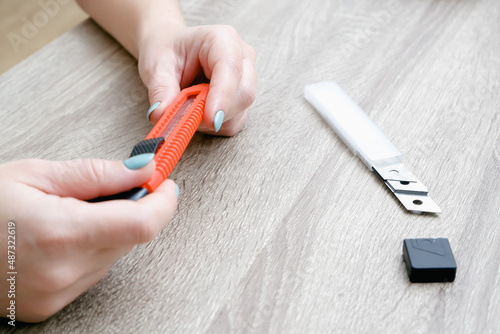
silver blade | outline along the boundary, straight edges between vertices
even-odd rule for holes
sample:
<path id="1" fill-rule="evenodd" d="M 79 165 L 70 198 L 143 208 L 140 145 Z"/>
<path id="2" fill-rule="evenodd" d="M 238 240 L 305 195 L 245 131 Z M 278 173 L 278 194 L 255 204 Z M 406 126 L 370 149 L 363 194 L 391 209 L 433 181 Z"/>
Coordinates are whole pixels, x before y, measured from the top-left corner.
<path id="1" fill-rule="evenodd" d="M 161 135 L 159 136 L 162 137 L 167 138 L 170 133 L 173 129 L 179 122 L 196 98 L 196 95 L 190 95 L 179 109 L 174 116 L 171 121 L 163 131 Z"/>
<path id="2" fill-rule="evenodd" d="M 418 214 L 423 212 L 430 213 L 434 213 L 438 214 L 441 213 L 441 209 L 439 207 L 427 194 L 425 195 L 412 194 L 404 193 L 394 192 L 395 195 L 400 201 L 406 209 L 413 212 Z"/>
<path id="3" fill-rule="evenodd" d="M 439 207 L 428 195 L 428 191 L 421 181 L 416 178 L 413 173 L 406 168 L 403 163 L 395 163 L 379 167 L 381 166 L 372 166 L 373 170 L 378 174 L 387 186 L 395 195 L 407 210 L 418 214 L 423 212 L 430 213 L 441 213 L 441 209 Z"/>

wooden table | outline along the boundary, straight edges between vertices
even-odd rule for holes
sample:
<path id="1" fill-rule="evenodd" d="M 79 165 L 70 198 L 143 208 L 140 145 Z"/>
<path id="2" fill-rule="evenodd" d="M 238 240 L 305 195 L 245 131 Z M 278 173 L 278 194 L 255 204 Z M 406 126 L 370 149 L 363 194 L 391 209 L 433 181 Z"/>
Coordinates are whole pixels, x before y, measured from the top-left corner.
<path id="1" fill-rule="evenodd" d="M 500 329 L 500 98 L 500 8 L 496 0 L 472 1 L 413 0 L 409 1 L 234 1 L 185 0 L 182 5 L 189 25 L 225 23 L 235 26 L 245 40 L 258 51 L 259 92 L 244 130 L 232 139 L 196 135 L 171 177 L 181 186 L 178 213 L 169 226 L 151 243 L 140 245 L 119 261 L 102 281 L 45 323 L 22 327 L 19 333 L 152 333 L 498 333 Z M 123 159 L 152 126 L 144 117 L 149 104 L 133 58 L 94 23 L 88 20 L 0 77 L 0 121 L 1 162 L 31 157 L 50 159 L 96 158 Z M 439 216 L 408 214 L 382 182 L 354 156 L 303 97 L 304 85 L 325 80 L 336 80 L 388 135 L 405 156 L 406 165 L 421 179 L 444 212 Z M 449 238 L 458 266 L 455 283 L 410 284 L 402 258 L 403 238 Z"/>

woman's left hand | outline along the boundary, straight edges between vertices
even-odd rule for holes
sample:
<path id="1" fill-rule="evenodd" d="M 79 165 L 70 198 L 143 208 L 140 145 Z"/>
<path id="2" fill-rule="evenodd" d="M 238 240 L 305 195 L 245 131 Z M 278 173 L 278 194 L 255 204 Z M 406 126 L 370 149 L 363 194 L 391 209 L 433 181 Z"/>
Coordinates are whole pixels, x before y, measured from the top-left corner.
<path id="1" fill-rule="evenodd" d="M 162 34 L 146 34 L 144 39 L 139 44 L 138 52 L 139 72 L 149 92 L 149 99 L 153 110 L 150 115 L 150 119 L 154 124 L 160 119 L 163 110 L 176 98 L 181 89 L 189 86 L 201 73 L 210 81 L 210 89 L 207 97 L 203 122 L 198 130 L 204 133 L 231 136 L 239 132 L 243 127 L 247 117 L 248 109 L 255 99 L 256 87 L 255 53 L 253 49 L 241 39 L 235 29 L 229 26 L 220 25 L 187 27 L 182 23 L 174 28 L 169 24 L 169 30 Z"/>

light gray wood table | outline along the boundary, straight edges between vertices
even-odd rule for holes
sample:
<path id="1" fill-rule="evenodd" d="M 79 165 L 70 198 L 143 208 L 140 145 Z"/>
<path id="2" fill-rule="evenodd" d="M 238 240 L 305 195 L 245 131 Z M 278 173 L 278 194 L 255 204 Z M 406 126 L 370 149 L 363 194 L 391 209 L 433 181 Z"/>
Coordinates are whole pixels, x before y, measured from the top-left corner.
<path id="1" fill-rule="evenodd" d="M 245 129 L 233 139 L 196 135 L 171 176 L 180 185 L 179 211 L 169 226 L 151 243 L 140 245 L 119 261 L 102 281 L 45 323 L 21 327 L 21 333 L 375 333 L 500 333 L 500 98 L 500 7 L 496 0 L 472 1 L 411 0 L 407 1 L 236 1 L 184 0 L 182 5 L 189 25 L 231 23 L 257 52 L 258 94 Z M 152 126 L 144 117 L 149 104 L 133 58 L 94 23 L 88 20 L 0 77 L 0 162 L 32 157 L 51 159 L 96 158 L 125 159 L 135 143 L 144 137 Z M 382 182 L 353 155 L 302 96 L 305 84 L 334 79 L 367 112 L 405 155 L 406 164 L 424 183 L 443 212 L 440 216 L 408 214 Z M 410 284 L 402 259 L 403 238 L 449 237 L 458 266 L 455 283 Z"/>

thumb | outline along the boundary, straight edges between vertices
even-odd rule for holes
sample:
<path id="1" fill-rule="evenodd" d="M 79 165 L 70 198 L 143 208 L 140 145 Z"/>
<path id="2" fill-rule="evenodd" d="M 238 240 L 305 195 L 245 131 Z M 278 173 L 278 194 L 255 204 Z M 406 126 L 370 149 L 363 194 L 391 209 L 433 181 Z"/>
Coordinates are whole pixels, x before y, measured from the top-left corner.
<path id="1" fill-rule="evenodd" d="M 156 80 L 152 83 L 147 85 L 149 94 L 149 100 L 151 105 L 147 113 L 147 118 L 154 124 L 156 124 L 162 115 L 165 109 L 173 102 L 180 92 L 180 88 L 179 83 L 172 75 L 166 75 Z"/>
<path id="2" fill-rule="evenodd" d="M 46 193 L 64 197 L 73 197 L 82 200 L 87 200 L 102 196 L 108 196 L 139 187 L 151 177 L 155 169 L 154 154 L 144 154 L 135 156 L 124 161 L 112 161 L 93 159 L 64 161 L 59 162 L 40 160 L 26 160 L 18 163 L 25 163 L 21 168 L 24 172 L 21 181 Z"/>

